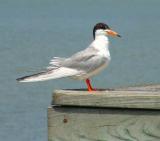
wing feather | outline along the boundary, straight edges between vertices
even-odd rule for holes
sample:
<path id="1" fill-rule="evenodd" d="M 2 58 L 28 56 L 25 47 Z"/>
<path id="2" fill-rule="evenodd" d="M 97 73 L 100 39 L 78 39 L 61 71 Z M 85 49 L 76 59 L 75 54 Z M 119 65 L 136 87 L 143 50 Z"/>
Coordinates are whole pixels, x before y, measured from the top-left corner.
<path id="1" fill-rule="evenodd" d="M 83 51 L 79 52 L 75 54 L 69 58 L 66 59 L 62 64 L 63 66 L 74 69 L 84 71 L 86 73 L 91 72 L 89 71 L 93 71 L 106 63 L 107 59 L 106 57 L 101 56 L 97 55 L 98 52 L 99 51 L 92 47 L 90 47 L 88 48 Z"/>

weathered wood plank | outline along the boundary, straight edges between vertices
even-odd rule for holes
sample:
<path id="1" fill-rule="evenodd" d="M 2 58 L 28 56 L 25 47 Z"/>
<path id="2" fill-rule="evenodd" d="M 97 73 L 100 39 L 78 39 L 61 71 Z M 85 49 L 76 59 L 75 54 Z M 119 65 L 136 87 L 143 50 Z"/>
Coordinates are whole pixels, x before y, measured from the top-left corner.
<path id="1" fill-rule="evenodd" d="M 97 108 L 74 107 L 66 107 L 50 107 L 48 110 L 48 137 L 49 141 L 160 141 L 160 110 L 145 110 L 131 109 L 133 110 L 127 109 L 119 109 Z"/>
<path id="2" fill-rule="evenodd" d="M 103 90 L 90 93 L 84 90 L 56 90 L 53 95 L 53 100 L 52 104 L 57 106 L 55 106 L 48 108 L 48 140 L 51 141 L 160 141 L 160 85 L 153 85 L 149 86 L 135 87 L 122 88 L 114 90 Z"/>
<path id="3" fill-rule="evenodd" d="M 60 105 L 77 106 L 81 106 L 100 107 L 107 107 L 126 108 L 132 108 L 151 109 L 160 109 L 160 85 L 151 86 L 153 85 L 149 86 L 137 87 L 131 87 L 123 89 L 111 90 L 107 90 L 92 92 L 83 91 L 69 90 L 58 90 L 54 91 L 53 98 L 53 105 Z"/>

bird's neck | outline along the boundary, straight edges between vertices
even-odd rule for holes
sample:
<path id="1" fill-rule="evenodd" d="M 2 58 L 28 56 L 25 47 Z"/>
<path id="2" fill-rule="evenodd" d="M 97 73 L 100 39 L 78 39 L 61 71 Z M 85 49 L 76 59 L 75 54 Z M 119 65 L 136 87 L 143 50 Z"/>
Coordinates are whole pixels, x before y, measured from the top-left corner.
<path id="1" fill-rule="evenodd" d="M 107 43 L 109 42 L 108 37 L 104 35 L 96 35 L 95 40 L 99 40 Z"/>
<path id="2" fill-rule="evenodd" d="M 101 35 L 97 35 L 95 38 L 94 42 L 99 46 L 96 47 L 100 48 L 98 47 L 103 48 L 104 47 L 108 49 L 109 44 L 109 40 L 107 36 Z"/>
<path id="3" fill-rule="evenodd" d="M 109 44 L 109 42 L 108 37 L 107 37 L 103 35 L 99 35 L 98 37 L 97 35 L 93 43 L 94 48 L 96 48 L 98 50 L 100 51 L 98 52 L 99 54 L 104 56 L 110 59 Z"/>

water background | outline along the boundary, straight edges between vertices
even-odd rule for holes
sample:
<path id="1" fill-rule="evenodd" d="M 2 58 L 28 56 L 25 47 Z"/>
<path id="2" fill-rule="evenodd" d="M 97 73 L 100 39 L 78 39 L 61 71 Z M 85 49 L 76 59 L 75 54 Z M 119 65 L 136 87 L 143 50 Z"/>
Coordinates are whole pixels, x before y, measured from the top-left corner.
<path id="1" fill-rule="evenodd" d="M 20 84 L 16 82 L 16 78 L 22 76 L 38 72 L 48 66 L 49 60 L 54 56 L 67 57 L 80 50 L 84 49 L 92 40 L 92 29 L 96 22 L 105 22 L 112 28 L 117 31 L 122 35 L 123 39 L 115 38 L 109 40 L 111 41 L 110 48 L 112 59 L 111 63 L 107 69 L 97 76 L 93 78 L 93 85 L 99 88 L 106 88 L 121 87 L 148 84 L 155 84 L 160 83 L 160 78 L 159 74 L 160 70 L 160 0 L 78 0 L 20 0 L 0 0 L 0 86 L 0 141 L 47 141 L 47 108 L 50 104 L 51 100 L 51 96 L 54 89 L 71 88 L 84 88 L 85 86 L 84 82 L 67 79 L 62 79 L 50 81 L 34 83 Z"/>

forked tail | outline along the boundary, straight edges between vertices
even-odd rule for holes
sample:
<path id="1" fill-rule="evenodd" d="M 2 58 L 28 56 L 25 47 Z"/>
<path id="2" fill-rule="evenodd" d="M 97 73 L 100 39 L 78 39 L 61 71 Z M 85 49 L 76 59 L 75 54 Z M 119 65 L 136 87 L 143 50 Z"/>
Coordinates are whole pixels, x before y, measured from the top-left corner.
<path id="1" fill-rule="evenodd" d="M 22 77 L 17 79 L 15 79 L 19 82 L 32 82 L 43 81 L 47 80 L 60 78 L 64 77 L 73 76 L 77 74 L 77 71 L 73 69 L 62 67 L 56 69 L 46 70 L 46 71 L 31 75 Z"/>

